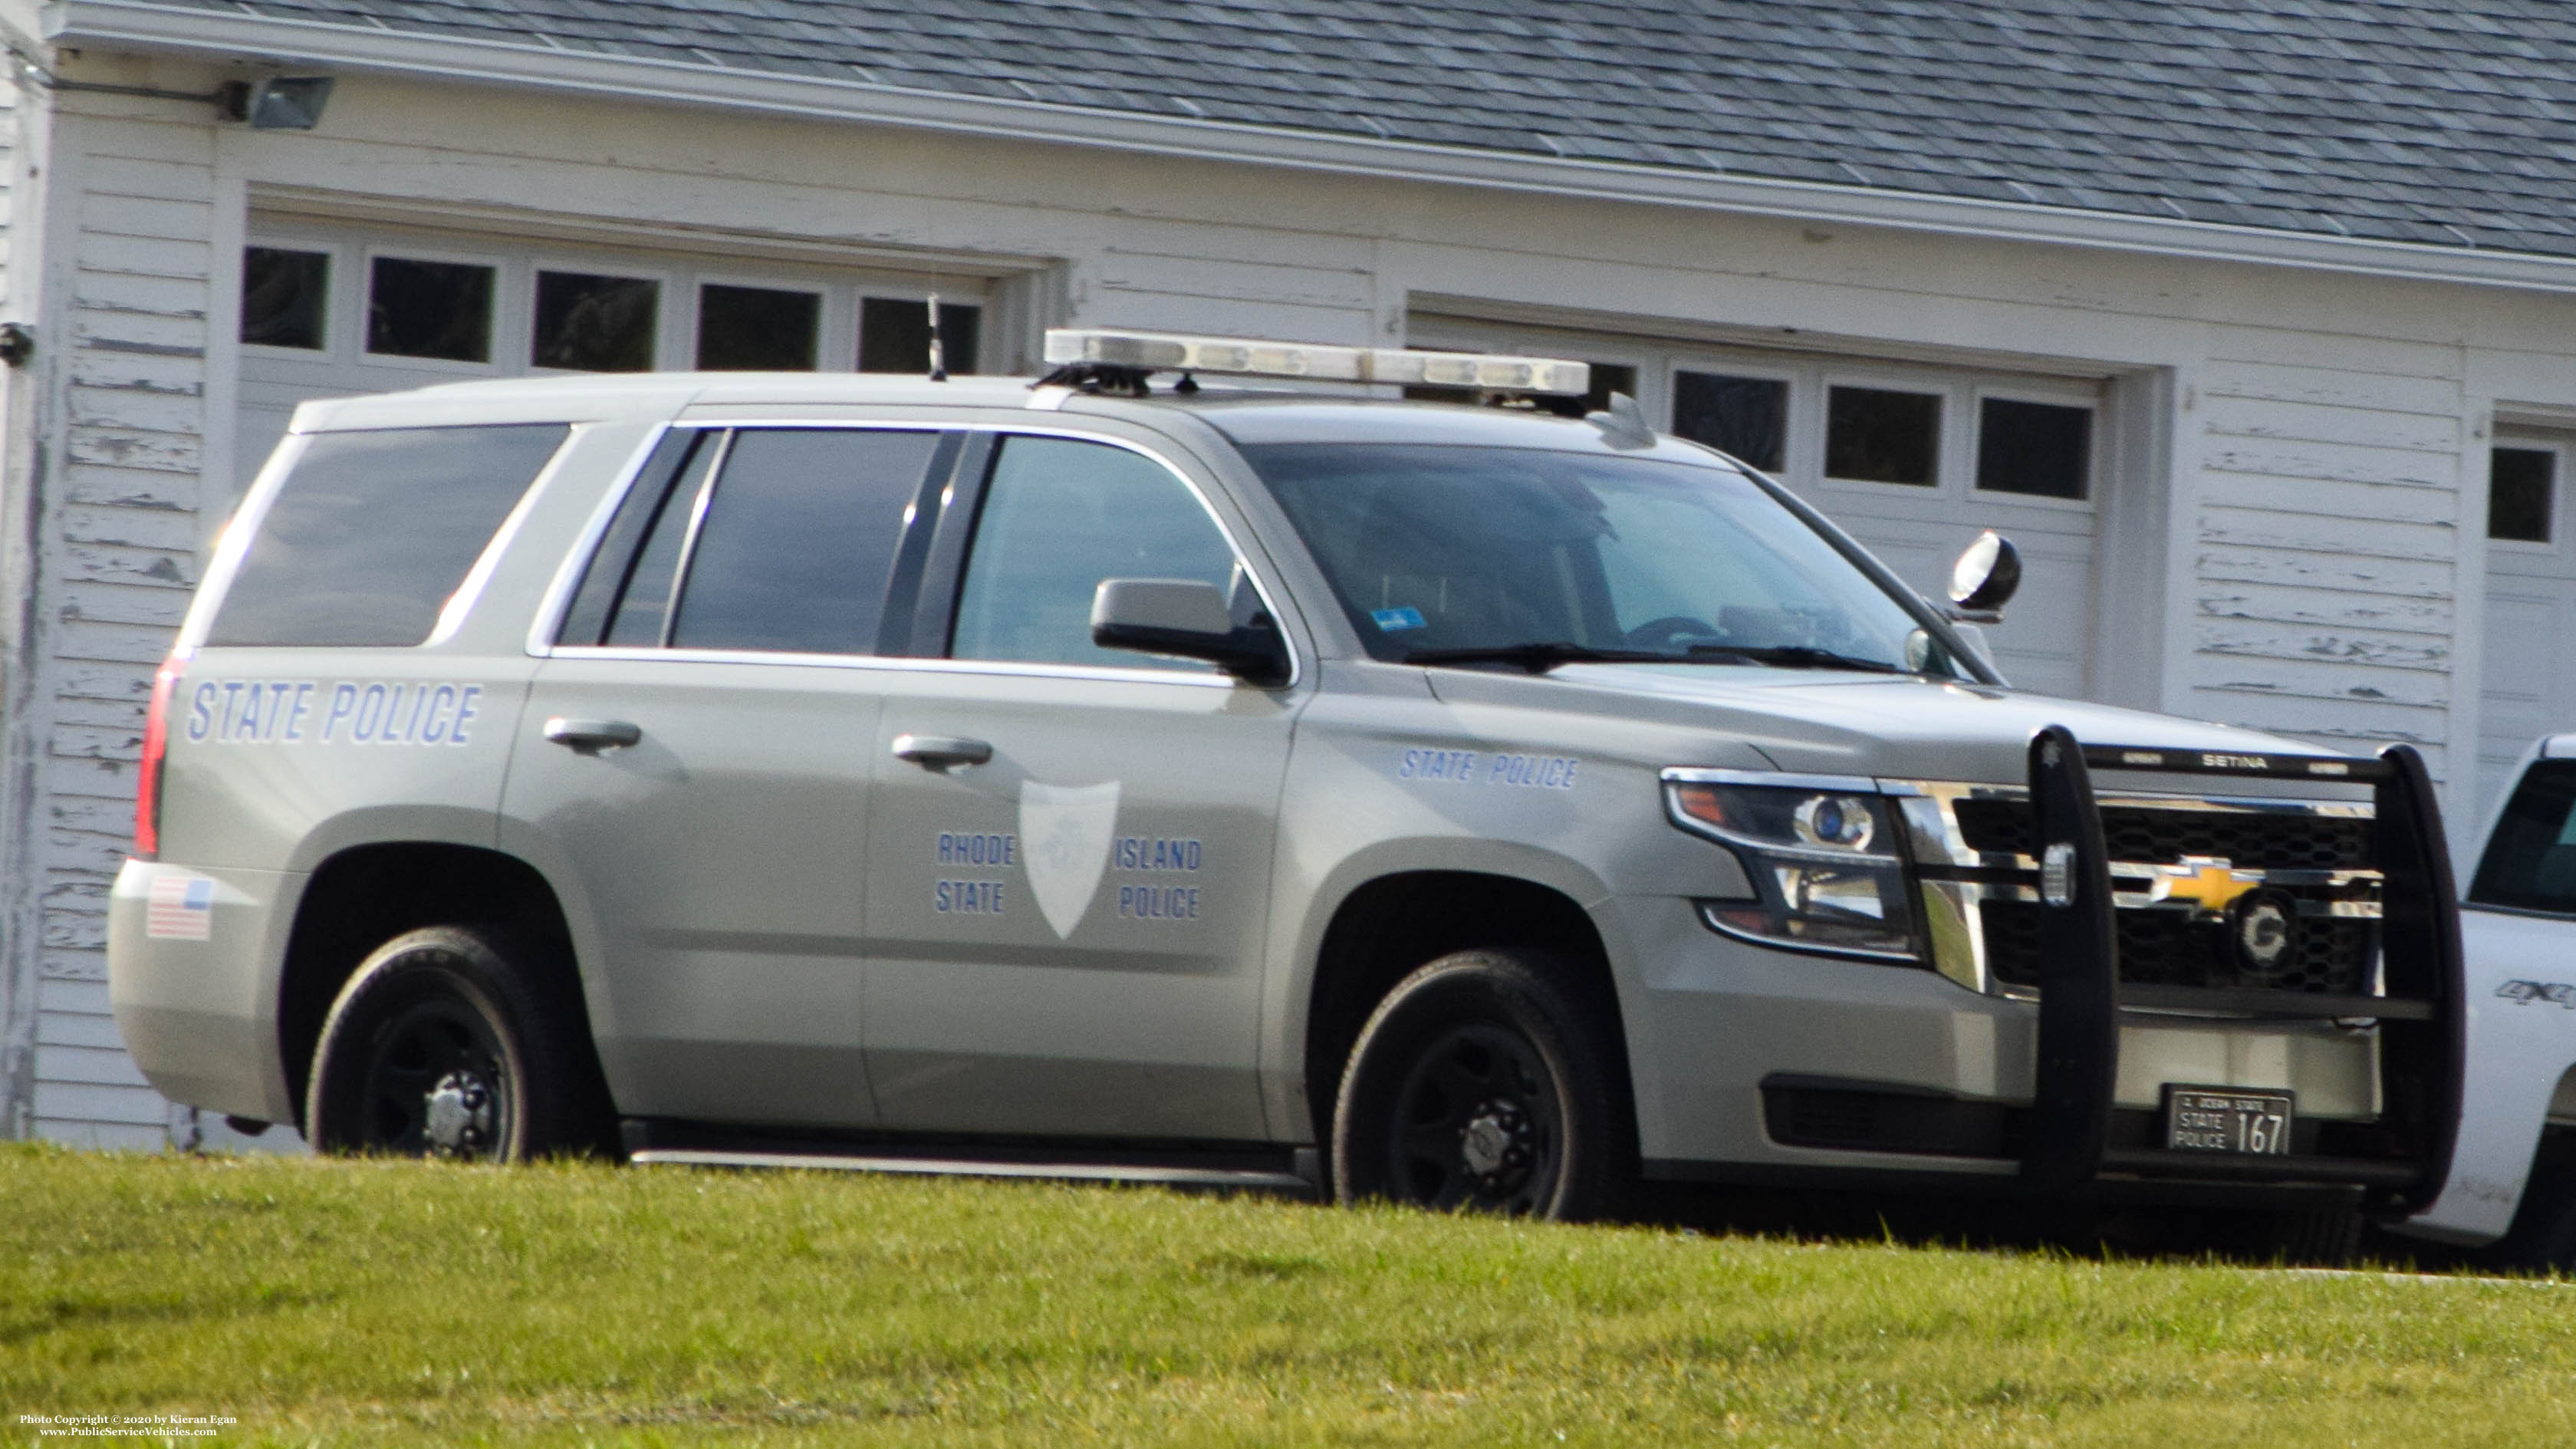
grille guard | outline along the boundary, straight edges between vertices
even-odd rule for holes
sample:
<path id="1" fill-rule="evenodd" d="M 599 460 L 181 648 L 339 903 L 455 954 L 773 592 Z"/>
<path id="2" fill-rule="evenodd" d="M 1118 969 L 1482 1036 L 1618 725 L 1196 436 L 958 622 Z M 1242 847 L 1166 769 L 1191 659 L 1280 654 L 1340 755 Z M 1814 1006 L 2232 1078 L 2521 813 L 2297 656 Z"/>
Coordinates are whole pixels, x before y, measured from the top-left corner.
<path id="1" fill-rule="evenodd" d="M 2223 754 L 2081 744 L 2065 726 L 2050 726 L 2034 734 L 2029 750 L 2029 796 L 2036 853 L 2043 863 L 2040 915 L 2039 1020 L 2032 1116 L 2020 1175 L 2031 1189 L 2057 1193 L 2091 1181 L 2106 1169 L 2140 1176 L 2352 1183 L 2372 1191 L 2374 1212 L 2394 1219 L 2427 1207 L 2447 1176 L 2459 1124 L 2465 1044 L 2462 956 L 2457 901 L 2439 813 L 2421 757 L 2411 746 L 2393 745 L 2369 760 L 2273 754 Z M 2120 986 L 2109 853 L 2090 773 L 2093 768 L 2234 777 L 2328 779 L 2370 784 L 2374 791 L 2373 862 L 2383 873 L 2382 955 L 2386 998 L 2269 999 L 2275 993 Z M 2120 1009 L 2193 1007 L 2283 1017 L 2376 1015 L 2380 1023 L 2386 1114 L 2411 1148 L 2412 1163 L 2288 1158 L 2216 1162 L 2163 1151 L 2106 1151 L 2118 1065 Z"/>

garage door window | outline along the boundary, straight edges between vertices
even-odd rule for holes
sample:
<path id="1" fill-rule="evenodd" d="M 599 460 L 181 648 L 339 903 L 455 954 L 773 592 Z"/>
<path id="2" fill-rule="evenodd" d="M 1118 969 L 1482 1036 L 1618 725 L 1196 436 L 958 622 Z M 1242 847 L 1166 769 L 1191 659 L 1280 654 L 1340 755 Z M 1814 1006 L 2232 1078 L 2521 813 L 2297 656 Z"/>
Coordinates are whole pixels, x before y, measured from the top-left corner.
<path id="1" fill-rule="evenodd" d="M 653 367 L 660 301 L 660 284 L 650 279 L 540 270 L 536 276 L 534 328 L 530 361 L 534 367 L 599 372 L 645 372 Z"/>
<path id="2" fill-rule="evenodd" d="M 1996 397 L 1986 397 L 1980 405 L 1976 485 L 1980 490 L 2072 500 L 2084 499 L 2089 491 L 2092 408 Z"/>
<path id="3" fill-rule="evenodd" d="M 1829 389 L 1824 471 L 1829 478 L 1928 487 L 1938 485 L 1943 397 L 1939 394 L 1865 387 L 1835 386 Z"/>
<path id="4" fill-rule="evenodd" d="M 869 296 L 861 300 L 857 371 L 926 374 L 929 369 L 929 307 L 926 301 Z M 938 306 L 944 364 L 951 374 L 972 374 L 978 370 L 980 307 L 944 302 Z"/>
<path id="5" fill-rule="evenodd" d="M 490 361 L 495 268 L 487 265 L 381 256 L 372 259 L 369 274 L 366 351 L 381 356 L 478 363 Z"/>
<path id="6" fill-rule="evenodd" d="M 255 247 L 245 251 L 243 277 L 240 340 L 246 344 L 318 351 L 326 345 L 331 256 L 327 252 Z"/>
<path id="7" fill-rule="evenodd" d="M 366 351 L 394 358 L 436 358 L 440 361 L 492 361 L 492 268 L 447 260 L 375 258 L 366 277 Z"/>
<path id="8" fill-rule="evenodd" d="M 946 367 L 960 376 L 981 371 L 984 282 L 974 277 L 919 278 L 598 247 L 516 243 L 503 238 L 463 245 L 288 218 L 242 251 L 240 341 L 260 349 L 244 390 L 245 405 L 277 414 L 275 425 L 243 429 L 245 465 L 273 443 L 292 404 L 312 396 L 401 389 L 479 369 L 495 376 L 543 371 L 874 371 L 921 374 L 929 369 L 928 295 L 938 292 Z"/>
<path id="9" fill-rule="evenodd" d="M 699 325 L 695 364 L 702 371 L 750 370 L 805 371 L 815 370 L 823 297 L 817 292 L 707 283 L 699 291 Z"/>
<path id="10" fill-rule="evenodd" d="M 2552 448 L 2500 447 L 2492 449 L 2488 535 L 2493 540 L 2543 545 L 2554 542 L 2554 508 L 2558 452 Z"/>
<path id="11" fill-rule="evenodd" d="M 1743 376 L 1683 369 L 1676 372 L 1672 430 L 1678 435 L 1721 450 L 1764 472 L 1777 472 L 1784 466 L 1788 426 L 1789 383 L 1777 378 Z"/>

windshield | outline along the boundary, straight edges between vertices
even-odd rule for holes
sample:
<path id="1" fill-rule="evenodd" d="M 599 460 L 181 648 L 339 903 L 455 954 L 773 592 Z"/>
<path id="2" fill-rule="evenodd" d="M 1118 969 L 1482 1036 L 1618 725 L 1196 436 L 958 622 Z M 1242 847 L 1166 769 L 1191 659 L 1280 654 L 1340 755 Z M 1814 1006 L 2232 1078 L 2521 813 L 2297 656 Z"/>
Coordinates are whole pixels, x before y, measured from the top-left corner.
<path id="1" fill-rule="evenodd" d="M 1562 662 L 1594 655 L 1718 664 L 1768 663 L 1880 669 L 1970 677 L 1901 605 L 1792 512 L 1734 469 L 1657 460 L 1511 448 L 1404 444 L 1266 444 L 1242 448 L 1320 563 L 1374 657 L 1424 662 L 1487 651 Z"/>

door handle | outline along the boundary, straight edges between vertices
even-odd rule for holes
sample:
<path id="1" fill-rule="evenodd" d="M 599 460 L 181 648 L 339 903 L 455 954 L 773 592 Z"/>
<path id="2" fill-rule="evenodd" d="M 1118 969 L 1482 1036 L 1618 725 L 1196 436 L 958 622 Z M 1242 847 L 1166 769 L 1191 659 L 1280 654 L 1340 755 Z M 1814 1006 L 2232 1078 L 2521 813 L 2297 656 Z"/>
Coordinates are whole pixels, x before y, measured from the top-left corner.
<path id="1" fill-rule="evenodd" d="M 581 719 L 557 716 L 546 719 L 541 733 L 547 741 L 563 745 L 583 754 L 596 754 L 604 749 L 631 746 L 639 742 L 643 733 L 638 725 L 625 721 Z"/>
<path id="2" fill-rule="evenodd" d="M 988 742 L 969 738 L 906 733 L 896 736 L 892 743 L 892 753 L 898 758 L 917 763 L 927 770 L 944 771 L 954 767 L 982 765 L 993 757 L 993 747 Z"/>

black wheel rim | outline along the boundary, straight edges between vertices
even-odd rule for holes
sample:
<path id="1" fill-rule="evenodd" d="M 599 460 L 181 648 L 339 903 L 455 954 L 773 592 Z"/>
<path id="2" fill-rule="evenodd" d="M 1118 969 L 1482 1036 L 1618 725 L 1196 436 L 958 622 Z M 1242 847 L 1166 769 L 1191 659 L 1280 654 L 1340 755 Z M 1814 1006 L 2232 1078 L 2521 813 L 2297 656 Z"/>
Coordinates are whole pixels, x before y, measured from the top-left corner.
<path id="1" fill-rule="evenodd" d="M 497 1160 L 509 1139 L 515 1108 L 502 1046 L 488 1021 L 471 1003 L 440 990 L 411 999 L 395 1009 L 373 1039 L 366 1060 L 358 1103 L 355 1146 L 364 1151 L 473 1160 Z"/>
<path id="2" fill-rule="evenodd" d="M 1397 1091 L 1389 1147 L 1388 1195 L 1437 1209 L 1522 1214 L 1542 1212 L 1555 1193 L 1562 1155 L 1563 1123 L 1552 1074 L 1535 1046 L 1520 1032 L 1500 1025 L 1478 1024 L 1451 1028 L 1436 1035 L 1416 1057 Z"/>

